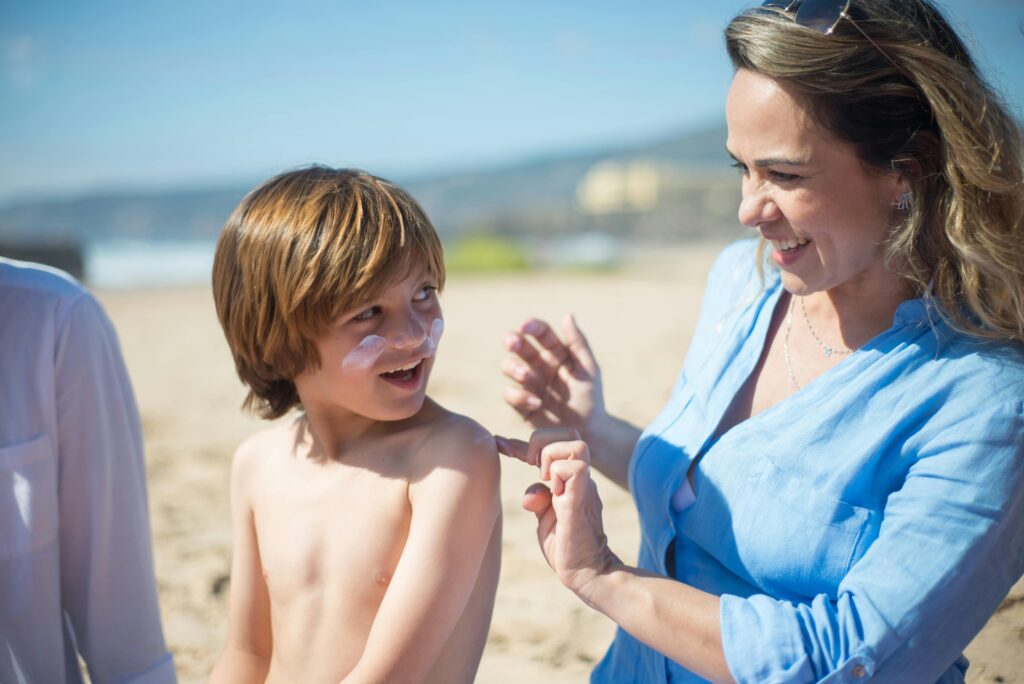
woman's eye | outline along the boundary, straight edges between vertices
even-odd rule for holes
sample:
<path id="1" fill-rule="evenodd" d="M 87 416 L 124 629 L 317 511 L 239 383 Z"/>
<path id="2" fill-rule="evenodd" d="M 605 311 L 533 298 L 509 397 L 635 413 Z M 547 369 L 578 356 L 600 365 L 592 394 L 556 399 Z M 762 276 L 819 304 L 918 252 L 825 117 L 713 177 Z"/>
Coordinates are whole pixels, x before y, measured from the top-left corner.
<path id="1" fill-rule="evenodd" d="M 741 175 L 747 175 L 748 170 L 746 165 L 738 161 L 735 162 L 730 165 L 739 171 Z"/>
<path id="2" fill-rule="evenodd" d="M 369 320 L 380 313 L 380 307 L 376 306 L 372 306 L 360 313 L 353 317 L 353 320 L 360 321 L 364 321 Z"/>
<path id="3" fill-rule="evenodd" d="M 793 174 L 789 174 L 781 172 L 775 171 L 769 171 L 769 174 L 772 179 L 777 182 L 785 183 L 794 181 L 800 178 L 800 176 Z"/>

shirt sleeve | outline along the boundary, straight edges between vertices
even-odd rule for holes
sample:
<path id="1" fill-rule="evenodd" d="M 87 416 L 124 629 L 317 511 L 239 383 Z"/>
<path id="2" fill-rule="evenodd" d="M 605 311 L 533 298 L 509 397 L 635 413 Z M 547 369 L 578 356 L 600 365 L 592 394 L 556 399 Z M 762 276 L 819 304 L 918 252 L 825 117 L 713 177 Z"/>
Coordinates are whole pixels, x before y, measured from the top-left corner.
<path id="1" fill-rule="evenodd" d="M 57 338 L 55 386 L 58 422 L 61 584 L 64 608 L 75 635 L 76 641 L 94 683 L 173 684 L 176 680 L 172 659 L 166 648 L 161 627 L 152 556 L 141 429 L 137 408 L 113 327 L 98 303 L 86 293 L 74 300 Z"/>
<path id="2" fill-rule="evenodd" d="M 901 488 L 888 497 L 877 538 L 841 582 L 835 599 L 820 594 L 808 603 L 792 603 L 760 594 L 750 597 L 722 596 L 720 612 L 725 656 L 737 682 L 858 682 L 874 676 L 880 681 L 935 682 L 949 669 L 1024 571 L 1024 409 L 1019 401 L 1011 405 L 985 407 L 944 428 L 922 446 Z"/>

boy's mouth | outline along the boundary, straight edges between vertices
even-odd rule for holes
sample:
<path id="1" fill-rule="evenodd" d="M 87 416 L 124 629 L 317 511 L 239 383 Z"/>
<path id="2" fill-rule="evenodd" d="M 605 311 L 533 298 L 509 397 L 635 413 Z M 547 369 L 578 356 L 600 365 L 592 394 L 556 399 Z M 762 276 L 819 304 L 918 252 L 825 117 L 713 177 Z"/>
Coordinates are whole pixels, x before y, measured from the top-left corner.
<path id="1" fill-rule="evenodd" d="M 412 383 L 418 380 L 424 359 L 419 359 L 418 361 L 385 373 L 381 373 L 380 377 L 393 382 L 404 384 Z"/>

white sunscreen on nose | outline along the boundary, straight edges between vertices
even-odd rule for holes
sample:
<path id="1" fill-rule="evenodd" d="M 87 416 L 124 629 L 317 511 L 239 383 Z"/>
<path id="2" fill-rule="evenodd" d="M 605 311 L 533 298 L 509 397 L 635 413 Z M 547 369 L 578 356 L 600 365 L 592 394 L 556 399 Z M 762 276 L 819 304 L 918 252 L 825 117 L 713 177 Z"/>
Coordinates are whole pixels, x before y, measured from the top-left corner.
<path id="1" fill-rule="evenodd" d="M 385 345 L 385 338 L 377 335 L 368 335 L 353 349 L 346 355 L 342 361 L 341 365 L 343 369 L 355 368 L 361 370 L 369 369 L 379 358 L 383 352 Z"/>
<path id="2" fill-rule="evenodd" d="M 428 349 L 428 353 L 433 354 L 436 350 L 444 330 L 444 321 L 441 319 L 434 319 L 432 322 L 428 341 L 429 345 Z"/>

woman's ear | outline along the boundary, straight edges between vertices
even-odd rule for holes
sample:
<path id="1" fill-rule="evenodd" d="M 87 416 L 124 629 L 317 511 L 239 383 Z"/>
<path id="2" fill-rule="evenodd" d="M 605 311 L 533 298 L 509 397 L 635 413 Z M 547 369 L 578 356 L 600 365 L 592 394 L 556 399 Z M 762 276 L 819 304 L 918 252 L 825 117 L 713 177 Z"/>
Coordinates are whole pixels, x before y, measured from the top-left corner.
<path id="1" fill-rule="evenodd" d="M 891 195 L 891 204 L 902 210 L 909 210 L 909 202 L 912 197 L 913 187 L 911 181 L 921 176 L 922 170 L 921 164 L 915 159 L 892 160 L 892 172 L 889 177 L 891 181 L 889 188 Z"/>

